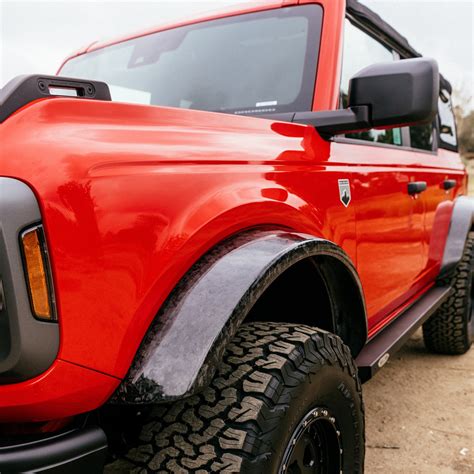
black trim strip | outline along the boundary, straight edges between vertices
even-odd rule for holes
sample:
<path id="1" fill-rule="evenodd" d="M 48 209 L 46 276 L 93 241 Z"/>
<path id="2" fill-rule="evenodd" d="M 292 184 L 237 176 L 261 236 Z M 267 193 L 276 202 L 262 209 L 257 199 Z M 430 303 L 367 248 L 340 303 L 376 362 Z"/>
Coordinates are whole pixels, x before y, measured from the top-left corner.
<path id="1" fill-rule="evenodd" d="M 32 472 L 58 474 L 72 474 L 86 472 L 91 474 L 102 473 L 107 453 L 107 440 L 104 431 L 97 427 L 89 427 L 84 429 L 46 437 L 33 441 L 0 447 L 0 470 L 1 474 L 24 472 Z"/>
<path id="2" fill-rule="evenodd" d="M 387 144 L 383 143 L 344 137 L 345 136 L 334 136 L 331 140 L 337 143 L 357 145 L 375 147 L 383 148 L 387 148 L 400 151 L 421 153 L 433 155 L 437 155 L 437 151 L 419 149 L 410 147 L 391 144 Z"/>

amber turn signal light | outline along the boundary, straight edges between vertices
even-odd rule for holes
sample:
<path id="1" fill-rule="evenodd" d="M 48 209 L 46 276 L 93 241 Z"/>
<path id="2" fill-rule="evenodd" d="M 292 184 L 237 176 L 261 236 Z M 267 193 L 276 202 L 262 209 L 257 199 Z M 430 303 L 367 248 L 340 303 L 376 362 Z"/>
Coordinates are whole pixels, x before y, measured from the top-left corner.
<path id="1" fill-rule="evenodd" d="M 23 232 L 21 239 L 25 264 L 25 268 L 33 313 L 39 319 L 50 321 L 55 320 L 54 312 L 52 307 L 48 282 L 48 268 L 46 262 L 46 256 L 44 250 L 44 242 L 40 226 Z"/>

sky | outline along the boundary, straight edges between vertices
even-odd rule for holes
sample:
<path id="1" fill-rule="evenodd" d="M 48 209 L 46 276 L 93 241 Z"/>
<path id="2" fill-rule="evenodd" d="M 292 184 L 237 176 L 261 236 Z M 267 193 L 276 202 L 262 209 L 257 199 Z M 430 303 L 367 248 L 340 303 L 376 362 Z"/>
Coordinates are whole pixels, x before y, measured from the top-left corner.
<path id="1" fill-rule="evenodd" d="M 17 75 L 29 73 L 54 74 L 66 56 L 72 52 L 96 40 L 111 38 L 214 9 L 221 6 L 247 2 L 243 0 L 147 0 L 122 1 L 112 0 L 48 0 L 0 0 L 0 87 Z M 456 92 L 455 101 L 462 104 L 467 109 L 474 109 L 474 0 L 361 0 L 380 15 L 408 39 L 412 46 L 424 55 L 436 58 L 440 65 L 440 70 L 452 83 Z"/>

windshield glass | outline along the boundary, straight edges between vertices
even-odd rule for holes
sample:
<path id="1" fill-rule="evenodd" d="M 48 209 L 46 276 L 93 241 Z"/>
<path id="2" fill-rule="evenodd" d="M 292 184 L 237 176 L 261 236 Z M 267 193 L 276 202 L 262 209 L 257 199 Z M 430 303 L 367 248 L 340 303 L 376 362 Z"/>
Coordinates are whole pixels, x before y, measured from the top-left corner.
<path id="1" fill-rule="evenodd" d="M 109 84 L 113 100 L 127 102 L 242 114 L 308 111 L 312 109 L 312 104 L 321 30 L 322 10 L 319 5 L 304 5 L 247 14 L 199 23 L 151 34 L 114 45 L 71 59 L 65 64 L 60 73 L 64 76 L 103 81 Z"/>

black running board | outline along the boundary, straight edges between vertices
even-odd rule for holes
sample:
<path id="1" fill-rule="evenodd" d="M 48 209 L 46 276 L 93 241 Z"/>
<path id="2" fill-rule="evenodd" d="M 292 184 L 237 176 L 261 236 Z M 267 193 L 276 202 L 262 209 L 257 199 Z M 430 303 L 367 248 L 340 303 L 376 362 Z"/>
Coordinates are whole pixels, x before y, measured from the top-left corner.
<path id="1" fill-rule="evenodd" d="M 451 289 L 450 287 L 435 287 L 430 290 L 372 339 L 369 341 L 356 358 L 356 365 L 358 366 L 359 376 L 362 382 L 366 382 L 378 372 L 394 353 L 398 351 L 401 347 L 422 324 L 438 309 L 448 296 Z"/>

